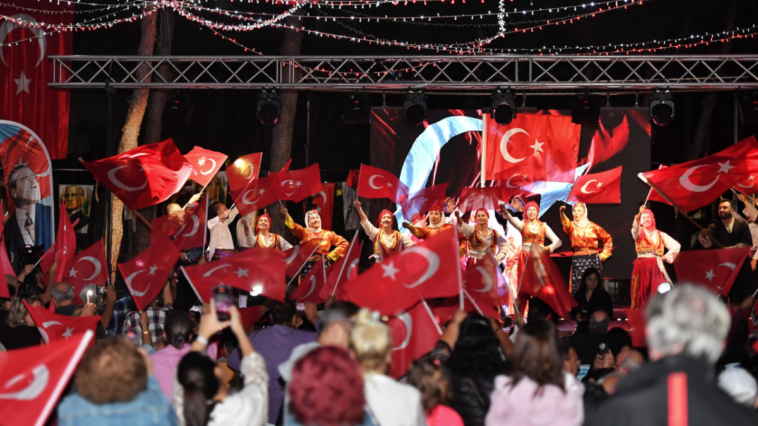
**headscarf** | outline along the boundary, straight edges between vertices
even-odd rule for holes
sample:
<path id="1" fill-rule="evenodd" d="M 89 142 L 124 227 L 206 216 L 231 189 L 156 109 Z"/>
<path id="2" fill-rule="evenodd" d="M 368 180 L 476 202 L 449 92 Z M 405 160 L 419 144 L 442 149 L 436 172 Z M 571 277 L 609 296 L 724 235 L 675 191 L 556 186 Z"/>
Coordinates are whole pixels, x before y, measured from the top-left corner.
<path id="1" fill-rule="evenodd" d="M 479 212 L 483 212 L 487 217 L 489 220 L 489 214 L 487 210 L 483 208 L 477 209 L 474 216 L 478 215 Z"/>
<path id="2" fill-rule="evenodd" d="M 260 231 L 259 224 L 261 219 L 266 218 L 269 222 L 269 230 L 271 226 L 271 220 L 270 216 L 266 213 L 265 213 L 258 218 L 258 222 L 256 225 L 256 233 L 259 233 Z"/>
<path id="3" fill-rule="evenodd" d="M 435 224 L 431 223 L 431 219 L 429 219 L 429 226 L 432 227 L 436 228 L 440 227 L 445 224 L 445 220 L 446 218 L 445 213 L 443 209 L 440 205 L 436 204 L 430 208 L 429 212 L 439 212 L 441 216 L 439 224 Z M 427 217 L 429 216 L 428 214 Z"/>
<path id="4" fill-rule="evenodd" d="M 581 228 L 585 228 L 590 223 L 588 219 L 588 212 L 586 203 L 578 202 L 577 201 L 572 208 L 572 214 L 573 212 L 573 208 L 574 208 L 581 205 L 584 209 L 585 213 L 584 212 L 584 217 L 580 219 L 578 219 L 574 216 L 573 220 L 575 224 Z"/>
<path id="5" fill-rule="evenodd" d="M 442 207 L 437 204 L 436 204 L 432 206 L 429 211 L 436 211 L 442 213 L 444 217 L 444 211 Z"/>
<path id="6" fill-rule="evenodd" d="M 653 213 L 650 209 L 646 208 L 641 214 L 640 216 L 640 220 L 642 219 L 642 215 L 644 215 L 648 214 L 651 216 L 652 222 L 651 228 L 654 230 L 656 229 L 656 223 L 655 218 Z"/>
<path id="7" fill-rule="evenodd" d="M 305 225 L 308 230 L 315 233 L 321 232 L 321 229 L 320 225 L 318 229 L 311 228 L 309 222 L 310 217 L 311 215 L 315 215 L 319 217 L 320 219 L 320 215 L 318 211 L 314 209 L 307 212 L 306 211 L 305 218 Z"/>
<path id="8" fill-rule="evenodd" d="M 384 215 L 389 214 L 393 219 L 393 224 L 394 222 L 394 214 L 390 211 L 385 209 L 379 214 L 377 226 L 380 230 L 381 228 L 381 222 Z"/>
<path id="9" fill-rule="evenodd" d="M 524 219 L 528 221 L 527 213 L 529 209 L 530 208 L 534 207 L 536 209 L 537 213 L 537 218 L 539 218 L 539 212 L 540 208 L 538 204 L 533 201 L 529 201 L 524 207 Z"/>

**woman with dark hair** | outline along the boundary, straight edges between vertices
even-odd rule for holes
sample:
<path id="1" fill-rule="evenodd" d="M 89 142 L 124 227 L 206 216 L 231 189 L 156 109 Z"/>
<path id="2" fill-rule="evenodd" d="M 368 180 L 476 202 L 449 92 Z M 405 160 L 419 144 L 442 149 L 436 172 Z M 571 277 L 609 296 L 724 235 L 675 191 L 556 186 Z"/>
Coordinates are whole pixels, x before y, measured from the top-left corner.
<path id="1" fill-rule="evenodd" d="M 184 356 L 178 365 L 176 381 L 174 385 L 173 405 L 180 425 L 195 426 L 217 425 L 232 426 L 259 426 L 267 424 L 268 380 L 264 359 L 254 349 L 246 335 L 238 310 L 233 305 L 230 309 L 231 321 L 222 322 L 218 321 L 213 299 L 210 305 L 210 313 L 203 315 L 199 327 L 198 336 L 191 346 L 191 351 Z M 242 356 L 241 371 L 244 377 L 244 388 L 233 395 L 228 395 L 225 387 L 220 385 L 224 372 L 208 357 L 203 353 L 209 338 L 219 330 L 230 326 L 239 342 Z"/>
<path id="2" fill-rule="evenodd" d="M 12 301 L 10 310 L 0 326 L 0 341 L 6 350 L 20 349 L 41 344 L 42 338 L 30 315 L 23 302 L 25 299 L 30 306 L 43 306 L 39 297 L 34 296 L 24 299 L 17 297 Z"/>
<path id="3" fill-rule="evenodd" d="M 177 367 L 182 358 L 190 351 L 190 344 L 192 340 L 194 325 L 190 317 L 188 312 L 180 311 L 173 311 L 167 317 L 164 324 L 163 340 L 166 342 L 166 347 L 150 355 L 153 362 L 154 375 L 161 389 L 170 401 L 173 396 L 173 385 Z"/>
<path id="4" fill-rule="evenodd" d="M 422 406 L 426 415 L 427 426 L 463 426 L 463 421 L 458 413 L 448 406 L 452 397 L 450 375 L 447 369 L 439 360 L 421 359 L 414 362 L 408 372 L 407 382 L 418 389 L 421 394 Z"/>
<path id="5" fill-rule="evenodd" d="M 333 346 L 323 346 L 313 350 L 295 363 L 292 372 L 292 379 L 288 386 L 290 407 L 294 416 L 285 422 L 285 426 L 352 426 L 356 425 L 367 426 L 376 426 L 369 414 L 365 412 L 366 400 L 364 394 L 364 383 L 359 364 L 345 349 Z"/>
<path id="6" fill-rule="evenodd" d="M 581 333 L 588 330 L 588 321 L 593 312 L 601 310 L 606 312 L 609 319 L 613 318 L 613 303 L 611 298 L 603 286 L 600 272 L 594 268 L 588 268 L 583 272 L 579 286 L 574 296 L 577 306 L 571 310 L 570 315 L 577 323 L 577 332 Z"/>
<path id="7" fill-rule="evenodd" d="M 555 327 L 551 322 L 542 320 L 533 320 L 522 327 L 516 338 L 513 362 L 513 371 L 510 376 L 501 375 L 496 378 L 491 398 L 491 406 L 486 418 L 486 425 L 506 426 L 511 425 L 525 426 L 536 425 L 567 426 L 577 426 L 582 424 L 584 416 L 582 397 L 585 389 L 572 375 L 563 370 L 563 358 L 559 349 L 558 335 Z"/>

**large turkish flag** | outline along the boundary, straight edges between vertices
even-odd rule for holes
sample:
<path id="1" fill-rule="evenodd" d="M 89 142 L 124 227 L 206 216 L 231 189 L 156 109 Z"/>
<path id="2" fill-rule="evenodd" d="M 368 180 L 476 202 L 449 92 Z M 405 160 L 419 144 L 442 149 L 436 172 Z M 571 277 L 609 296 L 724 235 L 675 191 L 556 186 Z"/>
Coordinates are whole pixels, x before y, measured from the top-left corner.
<path id="1" fill-rule="evenodd" d="M 374 167 L 362 164 L 360 171 L 357 192 L 358 197 L 369 198 L 388 198 L 394 202 L 398 203 L 408 196 L 408 187 L 401 182 L 398 177 L 387 171 Z"/>
<path id="2" fill-rule="evenodd" d="M 67 153 L 70 91 L 48 87 L 53 74 L 53 62 L 47 58 L 51 55 L 72 55 L 73 33 L 45 30 L 39 23 L 70 25 L 74 23 L 73 2 L 48 2 L 42 7 L 22 10 L 16 7 L 0 6 L 0 12 L 5 18 L 0 26 L 0 105 L 0 118 L 16 122 L 28 127 L 42 139 L 52 159 L 63 159 Z M 68 13 L 45 13 L 41 11 L 64 11 Z M 69 75 L 63 70 L 58 70 L 65 79 Z"/>
<path id="3" fill-rule="evenodd" d="M 674 266 L 679 284 L 698 284 L 706 287 L 715 293 L 726 297 L 740 272 L 751 247 L 743 247 L 708 250 L 696 250 L 679 252 L 674 262 Z"/>
<path id="4" fill-rule="evenodd" d="M 85 333 L 88 330 L 95 332 L 97 325 L 101 320 L 101 316 L 97 315 L 81 317 L 77 316 L 69 316 L 56 314 L 41 306 L 32 307 L 25 300 L 23 302 L 46 344 L 62 340 L 66 340 L 76 335 Z"/>
<path id="5" fill-rule="evenodd" d="M 275 178 L 279 180 L 279 196 L 281 200 L 288 200 L 298 202 L 321 191 L 320 172 L 318 162 L 304 169 L 296 170 L 290 170 L 276 174 Z"/>
<path id="6" fill-rule="evenodd" d="M 84 303 L 80 298 L 79 293 L 84 286 L 89 284 L 104 285 L 108 279 L 108 270 L 103 266 L 107 266 L 106 253 L 102 237 L 99 241 L 78 253 L 74 259 L 70 268 L 65 272 L 66 280 L 71 283 L 74 288 L 74 303 L 78 305 Z"/>
<path id="7" fill-rule="evenodd" d="M 406 312 L 388 319 L 387 324 L 390 329 L 393 343 L 392 352 L 392 360 L 389 374 L 396 380 L 405 374 L 412 362 L 429 352 L 433 349 L 441 334 L 431 312 L 421 301 Z"/>
<path id="8" fill-rule="evenodd" d="M 580 176 L 574 185 L 568 198 L 568 202 L 577 202 L 600 204 L 619 204 L 621 201 L 621 196 L 620 187 L 622 171 L 622 166 L 600 173 Z"/>
<path id="9" fill-rule="evenodd" d="M 193 180 L 203 186 L 207 186 L 217 173 L 228 157 L 225 154 L 205 149 L 201 147 L 195 146 L 188 154 L 184 155 L 185 159 L 191 164 L 194 170 L 190 177 Z"/>
<path id="10" fill-rule="evenodd" d="M 229 182 L 230 191 L 233 192 L 243 188 L 259 176 L 262 153 L 252 153 L 241 157 L 236 160 L 226 168 L 227 177 Z"/>
<path id="11" fill-rule="evenodd" d="M 174 267 L 180 256 L 180 252 L 168 238 L 166 235 L 129 261 L 117 265 L 131 294 L 137 308 L 141 313 L 160 293 L 166 284 L 169 277 L 173 271 Z"/>
<path id="12" fill-rule="evenodd" d="M 527 175 L 526 180 L 533 181 L 573 182 L 574 173 L 568 173 L 576 168 L 578 154 L 581 126 L 571 122 L 571 117 L 533 114 L 520 114 L 508 125 L 500 125 L 485 115 L 486 137 L 486 156 L 485 163 L 487 180 L 508 179 L 517 174 Z"/>
<path id="13" fill-rule="evenodd" d="M 205 197 L 198 203 L 194 203 L 179 211 L 168 214 L 154 219 L 152 223 L 151 234 L 151 244 L 155 243 L 158 239 L 165 235 L 170 237 L 176 247 L 180 250 L 185 250 L 197 247 L 202 247 L 204 244 L 207 214 L 207 197 Z"/>

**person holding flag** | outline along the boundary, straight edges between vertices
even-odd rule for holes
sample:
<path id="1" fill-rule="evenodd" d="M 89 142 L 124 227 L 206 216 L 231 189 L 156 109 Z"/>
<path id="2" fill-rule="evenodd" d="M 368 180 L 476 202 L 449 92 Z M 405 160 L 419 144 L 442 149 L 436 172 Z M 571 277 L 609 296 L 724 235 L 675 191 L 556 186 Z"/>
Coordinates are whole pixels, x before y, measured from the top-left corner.
<path id="1" fill-rule="evenodd" d="M 666 272 L 663 261 L 672 264 L 681 247 L 679 243 L 667 234 L 656 229 L 655 220 L 653 212 L 642 205 L 633 222 L 632 232 L 637 254 L 632 275 L 631 292 L 631 309 L 642 309 L 650 297 L 657 289 L 660 284 L 667 283 L 672 283 Z"/>
<path id="2" fill-rule="evenodd" d="M 339 235 L 332 231 L 326 231 L 321 228 L 321 219 L 317 210 L 308 211 L 305 215 L 305 221 L 306 227 L 296 224 L 289 214 L 286 207 L 281 206 L 280 212 L 285 218 L 285 224 L 296 237 L 303 243 L 315 239 L 320 239 L 321 241 L 314 255 L 306 263 L 301 272 L 300 278 L 304 277 L 323 255 L 330 264 L 335 262 L 346 254 L 350 244 L 349 242 Z M 328 251 L 333 247 L 333 251 Z"/>
<path id="3" fill-rule="evenodd" d="M 366 234 L 373 243 L 374 249 L 374 257 L 378 263 L 383 260 L 383 253 L 390 255 L 398 253 L 404 246 L 403 237 L 401 233 L 393 228 L 394 220 L 394 215 L 388 210 L 383 210 L 379 216 L 379 224 L 380 229 L 377 229 L 368 219 L 366 215 L 362 210 L 360 201 L 356 200 L 353 205 L 360 217 L 361 224 Z"/>
<path id="4" fill-rule="evenodd" d="M 259 247 L 272 248 L 282 251 L 286 251 L 294 247 L 281 236 L 270 232 L 271 220 L 270 216 L 266 212 L 258 218 L 255 235 L 250 230 L 250 226 L 248 222 L 252 217 L 245 216 L 240 222 L 244 221 L 242 233 L 240 231 L 240 225 L 238 224 L 237 236 L 239 241 L 249 244 L 245 248 Z M 239 246 L 242 248 L 242 242 Z"/>
<path id="5" fill-rule="evenodd" d="M 410 223 L 406 222 L 403 223 L 403 227 L 409 230 L 413 236 L 421 240 L 435 236 L 437 234 L 453 227 L 455 225 L 445 222 L 445 215 L 441 206 L 437 205 L 433 205 L 428 213 L 429 225 L 425 227 L 418 227 Z"/>
<path id="6" fill-rule="evenodd" d="M 545 247 L 551 254 L 561 246 L 562 242 L 553 231 L 548 224 L 539 220 L 539 207 L 534 201 L 530 201 L 524 208 L 526 220 L 523 221 L 511 215 L 504 205 L 500 206 L 501 212 L 515 228 L 521 232 L 522 236 L 522 248 L 518 256 L 518 274 L 520 278 L 532 244 L 535 243 Z M 551 244 L 545 246 L 545 238 L 550 240 Z"/>
<path id="7" fill-rule="evenodd" d="M 455 212 L 459 232 L 467 238 L 469 256 L 468 265 L 476 264 L 477 261 L 485 257 L 490 252 L 494 255 L 498 265 L 501 264 L 507 253 L 508 241 L 494 229 L 487 226 L 489 221 L 489 214 L 486 209 L 480 208 L 475 213 L 476 225 L 467 224 L 461 219 L 459 210 Z"/>
<path id="8" fill-rule="evenodd" d="M 560 215 L 563 231 L 570 238 L 573 254 L 570 281 L 570 289 L 573 295 L 577 290 L 584 271 L 590 268 L 595 268 L 602 274 L 602 263 L 612 255 L 612 236 L 597 224 L 588 220 L 588 212 L 586 203 L 576 202 L 572 209 L 573 221 L 569 220 L 565 214 L 566 206 L 560 206 Z M 599 240 L 603 243 L 602 251 L 598 252 Z"/>

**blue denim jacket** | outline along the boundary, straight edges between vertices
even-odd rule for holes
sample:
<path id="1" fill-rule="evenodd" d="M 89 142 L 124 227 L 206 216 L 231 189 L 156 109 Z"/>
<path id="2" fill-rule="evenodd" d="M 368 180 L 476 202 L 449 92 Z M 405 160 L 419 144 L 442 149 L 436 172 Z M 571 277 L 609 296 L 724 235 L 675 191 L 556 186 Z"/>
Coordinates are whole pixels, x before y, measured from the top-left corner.
<path id="1" fill-rule="evenodd" d="M 102 425 L 115 426 L 177 425 L 176 416 L 170 403 L 161 390 L 155 378 L 151 375 L 148 379 L 148 389 L 138 395 L 136 399 L 127 403 L 120 403 L 97 405 L 86 400 L 76 393 L 69 394 L 61 403 L 58 408 L 59 426 L 98 426 Z"/>

